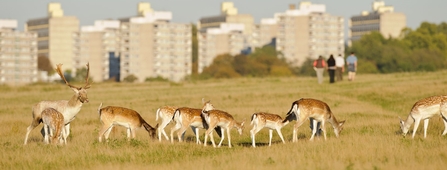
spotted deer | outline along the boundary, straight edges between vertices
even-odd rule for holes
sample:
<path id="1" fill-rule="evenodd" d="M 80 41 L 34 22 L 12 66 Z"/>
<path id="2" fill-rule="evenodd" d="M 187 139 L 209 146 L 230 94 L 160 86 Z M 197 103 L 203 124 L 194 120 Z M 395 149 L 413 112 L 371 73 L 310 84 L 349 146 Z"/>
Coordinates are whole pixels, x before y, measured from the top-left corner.
<path id="1" fill-rule="evenodd" d="M 175 126 L 171 128 L 171 143 L 173 143 L 174 139 L 173 135 L 175 131 L 179 130 L 177 133 L 178 139 L 180 143 L 182 140 L 182 136 L 185 132 L 188 127 L 191 127 L 196 137 L 196 142 L 197 144 L 201 144 L 199 137 L 199 128 L 205 129 L 209 128 L 207 123 L 203 119 L 202 114 L 202 110 L 206 110 L 206 111 L 214 109 L 214 107 L 209 101 L 205 102 L 202 98 L 202 101 L 204 105 L 203 109 L 200 109 L 185 107 L 178 108 L 174 113 L 173 120 L 175 122 Z M 216 127 L 216 131 L 220 132 L 220 128 Z"/>
<path id="2" fill-rule="evenodd" d="M 313 141 L 315 135 L 317 130 L 317 123 L 321 121 L 321 129 L 324 135 L 324 139 L 327 140 L 326 135 L 325 123 L 328 122 L 332 125 L 335 134 L 338 139 L 340 133 L 343 129 L 343 124 L 344 126 L 345 121 L 337 121 L 337 120 L 327 104 L 324 102 L 319 100 L 307 98 L 302 98 L 292 103 L 291 109 L 287 114 L 285 120 L 282 122 L 294 120 L 298 120 L 294 126 L 293 131 L 293 137 L 292 141 L 297 143 L 297 131 L 300 126 L 309 118 L 313 118 L 313 127 L 311 136 L 310 141 Z"/>
<path id="3" fill-rule="evenodd" d="M 233 117 L 233 116 L 228 113 L 224 111 L 218 110 L 208 110 L 204 109 L 202 109 L 202 115 L 204 118 L 209 127 L 205 133 L 205 137 L 204 146 L 208 145 L 207 144 L 207 139 L 209 134 L 210 135 L 210 139 L 213 145 L 213 147 L 216 147 L 212 132 L 212 130 L 216 127 L 220 127 L 221 131 L 221 140 L 218 145 L 218 147 L 220 147 L 224 139 L 225 134 L 224 133 L 225 129 L 227 131 L 228 141 L 228 145 L 230 149 L 232 147 L 231 142 L 231 140 L 230 129 L 235 128 L 241 136 L 244 126 L 244 120 L 240 123 L 236 122 Z"/>
<path id="4" fill-rule="evenodd" d="M 256 147 L 255 140 L 255 136 L 260 130 L 264 128 L 264 127 L 269 129 L 269 146 L 271 146 L 272 136 L 273 130 L 276 130 L 283 143 L 285 143 L 283 136 L 281 132 L 281 128 L 288 124 L 290 122 L 287 120 L 283 120 L 279 115 L 275 114 L 268 113 L 262 112 L 257 112 L 259 113 L 254 113 L 251 118 L 251 125 L 253 125 L 253 127 L 250 131 L 250 133 L 252 141 L 252 147 Z"/>
<path id="5" fill-rule="evenodd" d="M 32 108 L 32 115 L 33 119 L 30 126 L 28 126 L 24 143 L 26 146 L 30 132 L 42 122 L 42 118 L 41 114 L 44 109 L 49 108 L 53 108 L 60 112 L 64 117 L 65 138 L 69 135 L 70 131 L 70 123 L 80 111 L 83 104 L 89 102 L 87 95 L 87 91 L 90 87 L 89 78 L 89 65 L 87 62 L 87 74 L 85 79 L 86 83 L 83 87 L 79 87 L 69 84 L 64 75 L 62 71 L 62 64 L 58 64 L 56 70 L 60 77 L 64 80 L 65 84 L 71 88 L 74 92 L 74 94 L 70 100 L 46 101 L 42 101 L 36 104 Z"/>
<path id="6" fill-rule="evenodd" d="M 59 140 L 60 137 L 65 145 L 66 144 L 66 140 L 65 129 L 63 128 L 64 124 L 64 116 L 59 112 L 55 109 L 51 108 L 47 108 L 42 111 L 41 115 L 42 117 L 42 121 L 44 125 L 44 132 L 45 132 L 44 136 L 44 140 L 46 144 L 49 144 L 49 136 L 51 136 L 51 143 L 53 144 L 57 144 Z"/>
<path id="7" fill-rule="evenodd" d="M 443 95 L 438 96 L 433 96 L 422 99 L 416 102 L 413 106 L 406 120 L 404 122 L 399 116 L 400 122 L 400 126 L 404 136 L 408 133 L 410 126 L 414 123 L 412 138 L 414 138 L 420 122 L 422 120 L 424 120 L 424 138 L 426 138 L 427 131 L 430 118 L 436 115 L 438 115 L 442 117 L 445 127 L 445 128 L 442 134 L 443 135 L 447 134 L 447 96 Z"/>
<path id="8" fill-rule="evenodd" d="M 102 102 L 98 108 L 98 112 L 100 117 L 100 121 L 103 125 L 99 133 L 99 142 L 102 142 L 102 136 L 106 136 L 105 137 L 106 142 L 112 129 L 115 125 L 119 125 L 127 128 L 127 140 L 130 140 L 131 137 L 135 139 L 136 134 L 136 130 L 142 127 L 144 127 L 149 134 L 150 138 L 155 139 L 156 137 L 156 131 L 158 127 L 158 123 L 154 128 L 150 125 L 141 117 L 139 113 L 134 110 L 122 107 L 114 106 L 109 106 L 102 108 Z"/>
<path id="9" fill-rule="evenodd" d="M 164 130 L 164 129 L 172 120 L 174 113 L 177 108 L 178 107 L 168 106 L 163 106 L 159 108 L 158 108 L 156 112 L 156 122 L 160 118 L 162 122 L 158 128 L 158 138 L 160 142 L 162 141 L 162 137 L 161 135 L 163 134 L 167 141 L 169 138 Z"/>

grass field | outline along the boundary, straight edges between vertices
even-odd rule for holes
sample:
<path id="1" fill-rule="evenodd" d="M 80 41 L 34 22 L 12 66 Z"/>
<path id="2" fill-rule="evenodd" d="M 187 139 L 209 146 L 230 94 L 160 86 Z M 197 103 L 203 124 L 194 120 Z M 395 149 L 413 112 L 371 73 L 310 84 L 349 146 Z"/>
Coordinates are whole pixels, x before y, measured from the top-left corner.
<path id="1" fill-rule="evenodd" d="M 71 125 L 71 133 L 66 146 L 44 145 L 40 133 L 41 125 L 32 131 L 27 145 L 23 145 L 26 129 L 32 121 L 31 110 L 32 105 L 42 100 L 68 100 L 73 94 L 72 90 L 62 84 L 40 84 L 18 87 L 0 86 L 1 99 L 0 112 L 0 144 L 1 148 L 0 169 L 445 169 L 447 165 L 447 136 L 440 136 L 444 128 L 441 118 L 437 116 L 430 120 L 427 138 L 423 138 L 422 123 L 414 139 L 409 135 L 405 138 L 401 135 L 398 116 L 406 118 L 413 104 L 418 100 L 432 95 L 447 94 L 447 71 L 426 73 L 405 73 L 381 75 L 365 75 L 359 74 L 355 82 L 344 81 L 329 85 L 328 80 L 319 86 L 315 77 L 263 78 L 245 78 L 226 80 L 213 80 L 179 83 L 157 82 L 138 84 L 116 83 L 94 83 L 89 90 L 89 103 L 85 104 Z M 156 125 L 155 112 L 157 108 L 164 105 L 202 107 L 201 98 L 209 99 L 217 109 L 224 110 L 233 115 L 237 121 L 247 120 L 243 135 L 239 136 L 234 129 L 232 133 L 233 148 L 228 148 L 226 139 L 222 148 L 208 146 L 196 145 L 192 131 L 188 129 L 186 134 L 187 142 L 172 144 L 166 141 L 161 142 L 150 140 L 146 131 L 139 129 L 136 140 L 126 141 L 124 128 L 120 127 L 113 131 L 109 143 L 98 143 L 98 133 L 100 126 L 97 110 L 99 104 L 127 107 L 138 111 L 149 124 Z M 301 98 L 314 98 L 327 102 L 338 120 L 347 120 L 339 138 L 335 137 L 331 127 L 328 123 L 328 140 L 318 139 L 310 143 L 310 131 L 308 121 L 298 129 L 298 142 L 291 144 L 293 122 L 285 126 L 282 131 L 287 143 L 281 144 L 278 134 L 274 133 L 272 146 L 268 148 L 268 129 L 263 129 L 256 135 L 258 148 L 250 148 L 250 117 L 254 112 L 263 111 L 278 114 L 284 117 L 293 102 Z M 169 134 L 172 123 L 165 129 Z M 202 141 L 204 130 L 200 130 Z"/>

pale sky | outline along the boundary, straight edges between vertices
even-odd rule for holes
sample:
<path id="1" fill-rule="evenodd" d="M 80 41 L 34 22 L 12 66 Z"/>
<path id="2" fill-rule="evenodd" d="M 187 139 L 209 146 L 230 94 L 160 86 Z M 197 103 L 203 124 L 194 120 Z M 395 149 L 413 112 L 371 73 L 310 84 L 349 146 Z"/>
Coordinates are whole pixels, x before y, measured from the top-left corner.
<path id="1" fill-rule="evenodd" d="M 220 13 L 220 6 L 223 0 L 152 0 L 148 1 L 140 0 L 40 0 L 0 0 L 0 19 L 14 19 L 18 21 L 18 30 L 24 30 L 24 23 L 30 19 L 41 18 L 47 16 L 47 4 L 51 2 L 60 2 L 65 16 L 76 16 L 80 21 L 81 26 L 93 25 L 95 20 L 112 19 L 134 16 L 137 14 L 137 4 L 140 2 L 149 2 L 155 11 L 171 11 L 173 15 L 172 22 L 181 23 L 196 23 L 201 17 L 219 15 Z M 427 0 L 423 1 L 411 0 L 385 0 L 385 5 L 389 5 L 394 6 L 396 12 L 401 12 L 405 14 L 407 18 L 407 26 L 413 29 L 418 28 L 421 22 L 426 21 L 438 24 L 442 22 L 447 22 L 447 0 Z M 285 12 L 290 4 L 294 4 L 298 7 L 299 0 L 234 0 L 232 1 L 240 14 L 251 14 L 258 24 L 261 18 L 272 18 L 274 13 Z M 326 4 L 326 12 L 332 15 L 341 16 L 345 18 L 345 30 L 348 31 L 347 23 L 351 16 L 358 15 L 363 11 L 371 11 L 371 7 L 373 0 L 309 0 L 315 4 Z"/>

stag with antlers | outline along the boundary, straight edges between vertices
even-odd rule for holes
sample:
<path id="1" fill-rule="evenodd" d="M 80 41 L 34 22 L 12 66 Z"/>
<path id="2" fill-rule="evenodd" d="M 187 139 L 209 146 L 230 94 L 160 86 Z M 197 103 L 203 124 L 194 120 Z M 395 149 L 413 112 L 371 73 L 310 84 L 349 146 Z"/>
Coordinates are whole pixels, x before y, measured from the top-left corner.
<path id="1" fill-rule="evenodd" d="M 80 110 L 83 104 L 88 102 L 87 91 L 90 87 L 89 78 L 89 65 L 87 62 L 87 74 L 85 79 L 86 83 L 83 87 L 77 87 L 68 83 L 62 71 L 62 64 L 57 65 L 56 71 L 59 75 L 69 87 L 73 90 L 75 94 L 71 98 L 70 100 L 46 101 L 42 101 L 34 105 L 32 109 L 32 113 L 33 119 L 30 126 L 28 127 L 24 143 L 26 146 L 28 138 L 31 131 L 41 123 L 42 123 L 42 116 L 41 114 L 44 109 L 49 108 L 53 108 L 63 114 L 64 118 L 65 132 L 66 132 L 64 138 L 68 137 L 70 130 L 70 122 L 73 120 Z"/>

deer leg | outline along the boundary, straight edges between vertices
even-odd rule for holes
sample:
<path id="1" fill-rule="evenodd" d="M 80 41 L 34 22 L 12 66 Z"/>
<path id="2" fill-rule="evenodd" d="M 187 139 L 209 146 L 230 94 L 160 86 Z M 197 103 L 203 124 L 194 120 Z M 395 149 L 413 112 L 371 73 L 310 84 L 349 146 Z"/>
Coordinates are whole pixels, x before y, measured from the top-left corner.
<path id="1" fill-rule="evenodd" d="M 427 132 L 429 121 L 429 119 L 425 119 L 424 122 L 424 138 L 426 138 Z"/>
<path id="2" fill-rule="evenodd" d="M 320 123 L 321 125 L 321 129 L 323 132 L 324 139 L 326 142 L 327 138 L 326 133 L 327 135 L 325 125 L 325 121 L 324 120 Z"/>
<path id="3" fill-rule="evenodd" d="M 65 134 L 67 138 L 68 137 L 70 133 L 70 123 L 69 123 L 64 126 L 65 130 Z"/>
<path id="4" fill-rule="evenodd" d="M 421 120 L 422 119 L 419 118 L 415 119 L 415 122 L 413 130 L 412 138 L 414 138 L 415 135 L 418 127 Z"/>
<path id="5" fill-rule="evenodd" d="M 312 119 L 311 124 L 313 125 L 312 128 L 312 134 L 310 140 L 311 141 L 315 140 L 314 139 L 315 134 L 316 135 L 318 129 L 317 124 L 318 126 L 318 122 L 314 119 Z"/>
<path id="6" fill-rule="evenodd" d="M 269 129 L 269 146 L 271 146 L 272 137 L 273 133 L 273 130 L 271 129 Z"/>
<path id="7" fill-rule="evenodd" d="M 181 128 L 177 133 L 178 138 L 179 142 L 182 142 L 183 140 L 183 135 L 186 131 L 187 130 L 187 126 L 183 127 L 181 127 Z"/>
<path id="8" fill-rule="evenodd" d="M 127 136 L 127 141 L 130 141 L 131 133 L 131 128 L 129 128 L 131 127 L 127 128 L 126 132 Z"/>
<path id="9" fill-rule="evenodd" d="M 447 119 L 443 114 L 442 117 L 445 127 L 444 131 L 443 131 L 442 135 L 446 135 L 447 133 Z"/>
<path id="10" fill-rule="evenodd" d="M 136 128 L 131 128 L 130 131 L 132 136 L 130 137 L 133 139 L 135 139 L 136 135 Z"/>
<path id="11" fill-rule="evenodd" d="M 44 132 L 44 142 L 45 144 L 49 144 L 49 131 L 48 133 L 49 129 L 48 125 L 43 124 L 45 125 L 43 126 Z"/>
<path id="12" fill-rule="evenodd" d="M 263 128 L 255 124 L 251 130 L 250 131 L 251 136 L 252 140 L 252 146 L 255 147 L 256 147 L 255 141 L 255 137 L 256 133 L 257 133 Z"/>
<path id="13" fill-rule="evenodd" d="M 174 132 L 181 128 L 181 124 L 177 123 L 176 123 L 174 127 L 171 128 L 171 134 L 170 132 L 171 139 L 171 143 L 175 142 L 174 141 L 173 136 Z"/>
<path id="14" fill-rule="evenodd" d="M 304 119 L 302 119 L 300 118 L 294 126 L 293 133 L 293 142 L 297 142 L 297 131 L 300 126 L 304 123 Z"/>
<path id="15" fill-rule="evenodd" d="M 214 147 L 215 147 L 215 143 L 212 135 L 213 135 L 212 133 L 214 129 L 215 127 L 216 129 L 217 123 L 214 122 L 214 123 L 211 124 L 211 122 L 208 126 L 208 129 L 206 130 L 205 135 L 204 146 L 208 145 L 207 144 L 207 139 L 208 135 L 210 135 L 210 139 Z"/>
<path id="16" fill-rule="evenodd" d="M 276 130 L 283 143 L 284 144 L 285 144 L 285 140 L 284 139 L 280 128 L 277 128 Z"/>
<path id="17" fill-rule="evenodd" d="M 227 131 L 228 141 L 229 148 L 233 147 L 232 146 L 231 143 L 231 139 L 230 130 L 228 127 Z M 224 136 L 223 134 L 222 136 L 222 142 L 224 137 Z M 223 133 L 223 132 L 222 130 L 222 135 Z"/>
<path id="18" fill-rule="evenodd" d="M 164 130 L 164 129 L 167 125 L 169 122 L 170 121 L 167 121 L 163 120 L 163 121 L 158 128 L 158 138 L 161 143 L 162 137 L 161 135 L 163 134 L 168 141 L 169 139 Z"/>
<path id="19" fill-rule="evenodd" d="M 221 128 L 221 135 L 222 133 L 221 139 L 218 145 L 218 147 L 221 147 L 221 145 L 225 137 L 223 136 L 225 136 L 224 131 L 225 133 L 225 129 Z M 229 130 L 226 131 L 229 132 Z"/>
<path id="20" fill-rule="evenodd" d="M 108 143 L 108 139 L 110 134 L 112 130 L 114 125 L 113 124 L 111 125 L 106 129 L 105 134 L 105 139 Z"/>
<path id="21" fill-rule="evenodd" d="M 191 127 L 193 130 L 196 136 L 196 144 L 201 144 L 201 142 L 199 138 L 199 128 L 191 126 Z"/>

